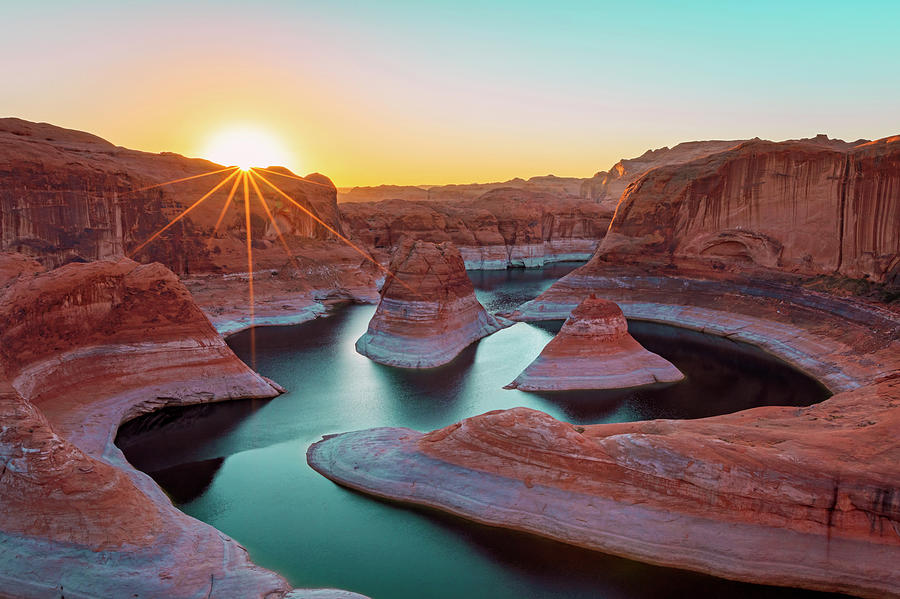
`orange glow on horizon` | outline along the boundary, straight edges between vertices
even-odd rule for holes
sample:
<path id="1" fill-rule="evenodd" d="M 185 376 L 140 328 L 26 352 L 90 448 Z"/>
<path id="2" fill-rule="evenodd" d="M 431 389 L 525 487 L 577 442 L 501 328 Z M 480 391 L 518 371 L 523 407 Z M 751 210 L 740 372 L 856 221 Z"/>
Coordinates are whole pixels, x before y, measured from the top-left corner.
<path id="1" fill-rule="evenodd" d="M 289 164 L 293 162 L 291 154 L 287 151 L 282 143 L 273 135 L 258 127 L 252 126 L 235 126 L 220 131 L 207 140 L 205 148 L 201 153 L 205 158 L 214 162 L 226 165 L 233 165 L 245 171 L 253 167 Z"/>

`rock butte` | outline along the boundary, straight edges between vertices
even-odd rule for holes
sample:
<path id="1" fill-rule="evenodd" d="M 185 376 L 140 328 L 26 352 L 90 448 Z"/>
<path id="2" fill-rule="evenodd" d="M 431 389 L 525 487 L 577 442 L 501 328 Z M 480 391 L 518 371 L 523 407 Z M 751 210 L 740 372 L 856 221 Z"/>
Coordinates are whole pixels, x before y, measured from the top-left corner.
<path id="1" fill-rule="evenodd" d="M 471 343 L 502 328 L 505 324 L 486 312 L 475 296 L 473 286 L 466 273 L 461 256 L 451 243 L 436 244 L 407 238 L 394 251 L 390 266 L 393 276 L 386 281 L 381 292 L 381 299 L 365 334 L 355 343 L 358 352 L 381 364 L 410 368 L 432 368 L 449 362 Z"/>
<path id="2" fill-rule="evenodd" d="M 29 272 L 27 258 L 6 256 L 0 264 L 21 266 L 0 288 L 0 456 L 3 474 L 0 499 L 0 595 L 20 597 L 129 597 L 134 595 L 162 597 L 286 597 L 292 587 L 280 577 L 251 563 L 244 548 L 221 532 L 180 512 L 152 479 L 131 467 L 112 442 L 120 422 L 165 405 L 182 405 L 239 398 L 269 398 L 278 394 L 274 386 L 243 364 L 224 343 L 174 274 L 160 264 L 139 265 L 129 259 L 67 265 L 45 273 Z M 329 590 L 309 597 L 350 597 L 355 595 Z M 305 597 L 304 592 L 296 591 L 290 597 Z"/>
<path id="3" fill-rule="evenodd" d="M 621 310 L 615 303 L 592 296 L 585 299 L 575 308 L 558 333 L 542 351 L 540 355 L 506 388 L 517 388 L 524 391 L 550 391 L 600 389 L 619 389 L 657 383 L 671 383 L 684 379 L 684 375 L 667 360 L 643 348 L 628 332 L 627 320 Z"/>
<path id="4" fill-rule="evenodd" d="M 450 186 L 402 195 L 408 199 L 445 199 L 425 206 L 394 202 L 338 212 L 335 188 L 325 176 L 269 178 L 339 232 L 350 232 L 382 262 L 404 234 L 457 243 L 474 269 L 535 264 L 595 248 L 618 201 L 608 234 L 592 261 L 513 314 L 519 320 L 563 318 L 592 292 L 618 302 L 627 316 L 676 324 L 757 344 L 819 378 L 837 395 L 811 408 L 764 408 L 709 419 L 572 427 L 540 413 L 521 409 L 483 415 L 426 435 L 405 429 L 379 429 L 334 437 L 309 449 L 310 463 L 344 484 L 383 496 L 432 505 L 472 518 L 636 558 L 745 580 L 897 597 L 898 428 L 900 354 L 897 310 L 876 302 L 833 295 L 861 285 L 888 298 L 898 279 L 898 138 L 849 143 L 819 138 L 787 142 L 691 142 L 626 160 L 591 180 L 543 178 L 484 186 Z M 235 541 L 178 511 L 153 481 L 127 464 L 112 440 L 121 421 L 160 406 L 276 395 L 275 387 L 236 359 L 173 274 L 157 264 L 142 266 L 119 259 L 215 185 L 216 175 L 162 187 L 142 188 L 219 169 L 218 165 L 173 154 L 148 154 L 120 148 L 90 134 L 14 119 L 0 119 L 0 249 L 21 254 L 0 254 L 0 454 L 5 469 L 0 490 L 0 596 L 123 596 L 132 591 L 155 596 L 352 597 L 351 592 L 294 590 L 279 576 L 253 565 Z M 318 315 L 329 300 L 373 301 L 381 272 L 313 221 L 265 193 L 296 260 L 287 260 L 260 205 L 251 206 L 259 323 L 295 322 Z M 158 260 L 179 274 L 221 331 L 248 326 L 242 210 L 232 207 L 217 231 L 213 230 L 227 186 L 136 256 L 141 261 Z M 113 260 L 55 268 L 63 262 Z"/>
<path id="5" fill-rule="evenodd" d="M 657 421 L 575 427 L 536 411 L 521 409 L 487 413 L 427 434 L 405 429 L 374 429 L 330 437 L 309 448 L 308 463 L 336 482 L 377 496 L 436 507 L 487 524 L 521 530 L 644 561 L 753 582 L 846 592 L 870 597 L 900 597 L 900 447 L 895 436 L 900 424 L 900 317 L 895 306 L 847 294 L 851 276 L 868 276 L 868 294 L 890 298 L 896 291 L 900 250 L 900 141 L 900 137 L 855 145 L 821 140 L 775 143 L 756 140 L 682 164 L 651 169 L 627 188 L 596 257 L 511 315 L 516 320 L 563 319 L 591 293 L 617 302 L 628 317 L 677 325 L 756 344 L 821 380 L 835 395 L 809 408 L 765 407 L 694 421 Z"/>

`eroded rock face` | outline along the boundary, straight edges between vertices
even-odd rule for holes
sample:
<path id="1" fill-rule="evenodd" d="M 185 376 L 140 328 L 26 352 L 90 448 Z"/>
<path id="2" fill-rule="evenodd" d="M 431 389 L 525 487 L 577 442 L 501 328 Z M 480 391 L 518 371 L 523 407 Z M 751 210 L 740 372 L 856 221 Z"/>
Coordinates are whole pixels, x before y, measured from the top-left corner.
<path id="1" fill-rule="evenodd" d="M 669 383 L 681 380 L 685 377 L 676 367 L 663 358 L 643 348 L 629 333 L 626 319 L 620 308 L 612 302 L 592 296 L 581 302 L 568 318 L 559 332 L 542 351 L 540 355 L 507 387 L 528 391 L 554 391 L 584 389 L 619 389 L 655 383 Z"/>
<path id="2" fill-rule="evenodd" d="M 411 368 L 429 368 L 447 363 L 473 342 L 505 326 L 486 311 L 476 298 L 459 252 L 451 243 L 436 244 L 407 238 L 395 249 L 389 270 L 394 274 L 385 283 L 381 292 L 381 300 L 365 334 L 356 342 L 357 352 L 383 364 Z"/>
<path id="3" fill-rule="evenodd" d="M 900 379 L 895 375 L 808 408 L 763 407 L 731 415 L 692 421 L 658 421 L 576 427 L 527 408 L 490 412 L 424 435 L 408 429 L 373 429 L 334 436 L 311 446 L 306 457 L 312 467 L 338 483 L 382 497 L 439 508 L 482 523 L 535 533 L 568 543 L 657 564 L 690 569 L 738 580 L 850 593 L 870 597 L 900 597 L 900 575 L 893 566 L 900 557 L 900 507 L 896 461 L 900 455 L 892 432 L 900 422 Z"/>
<path id="4" fill-rule="evenodd" d="M 607 171 L 597 172 L 592 178 L 584 180 L 580 192 L 582 197 L 595 201 L 606 207 L 614 210 L 622 194 L 628 186 L 647 171 L 660 166 L 685 163 L 700 157 L 726 150 L 742 143 L 742 141 L 713 140 L 709 141 L 694 141 L 681 143 L 671 148 L 665 147 L 654 150 L 648 150 L 638 158 L 622 159 Z"/>
<path id="5" fill-rule="evenodd" d="M 112 441 L 119 422 L 156 407 L 244 397 L 269 398 L 279 393 L 267 381 L 249 369 L 226 346 L 173 273 L 159 264 L 140 265 L 128 259 L 67 265 L 45 273 L 24 268 L 0 290 L 0 494 L 0 589 L 17 597 L 42 597 L 55 593 L 76 596 L 220 596 L 279 597 L 291 589 L 279 576 L 254 566 L 239 545 L 215 529 L 180 513 L 150 478 L 130 467 Z"/>
<path id="6" fill-rule="evenodd" d="M 893 432 L 900 423 L 900 320 L 895 310 L 863 301 L 813 292 L 796 285 L 796 278 L 768 270 L 769 280 L 735 273 L 618 266 L 599 260 L 570 274 L 512 316 L 524 320 L 561 319 L 593 292 L 615 298 L 629 317 L 674 324 L 755 344 L 819 378 L 836 394 L 825 402 L 807 408 L 763 407 L 729 415 L 689 421 L 657 421 L 576 427 L 529 409 L 490 412 L 424 435 L 408 429 L 374 429 L 335 436 L 310 447 L 307 460 L 315 469 L 341 484 L 383 497 L 431 506 L 487 524 L 532 532 L 566 542 L 661 565 L 685 568 L 745 581 L 844 592 L 871 597 L 900 596 L 900 573 L 891 565 L 900 559 L 900 476 L 896 467 L 900 449 Z"/>
<path id="7" fill-rule="evenodd" d="M 192 205 L 227 176 L 225 172 L 158 187 L 146 187 L 222 169 L 219 165 L 170 153 L 152 154 L 117 147 L 91 134 L 10 118 L 0 120 L 0 251 L 25 253 L 51 268 L 72 261 L 87 261 L 120 257 L 130 253 L 181 212 Z M 159 261 L 179 273 L 246 271 L 243 193 L 239 188 L 218 229 L 214 229 L 233 183 L 228 181 L 180 222 L 133 256 L 141 262 Z M 315 174 L 298 181 L 287 169 L 272 168 L 283 175 L 265 172 L 264 176 L 338 232 L 341 228 L 334 185 L 324 176 Z M 333 237 L 327 230 L 260 181 L 259 185 L 279 229 L 291 242 L 307 239 L 324 240 Z M 259 264 L 287 262 L 275 229 L 251 186 L 250 191 L 251 233 Z"/>
<path id="8" fill-rule="evenodd" d="M 348 231 L 374 252 L 390 251 L 402 238 L 407 236 L 436 243 L 451 241 L 458 247 L 468 269 L 501 269 L 518 266 L 531 267 L 554 261 L 587 259 L 595 250 L 609 223 L 613 211 L 603 209 L 592 202 L 511 188 L 500 188 L 484 194 L 474 200 L 447 202 L 414 202 L 394 200 L 371 204 L 362 203 L 341 205 L 341 214 Z"/>
<path id="9" fill-rule="evenodd" d="M 836 274 L 882 282 L 896 280 L 900 271 L 900 138 L 895 137 L 853 146 L 804 140 L 778 143 L 756 140 L 682 164 L 658 167 L 641 176 L 622 196 L 614 218 L 597 254 L 609 259 L 666 262 L 681 259 L 703 260 L 725 267 L 764 267 L 806 274 Z"/>
<path id="10" fill-rule="evenodd" d="M 579 196 L 584 179 L 569 177 L 557 177 L 553 175 L 545 175 L 527 179 L 517 178 L 502 182 L 445 185 L 437 186 L 409 186 L 387 185 L 339 189 L 338 202 L 375 202 L 398 199 L 413 201 L 453 201 L 477 199 L 489 191 L 504 188 L 513 188 L 525 191 L 552 195 L 562 198 Z"/>
<path id="11" fill-rule="evenodd" d="M 20 396 L 8 383 L 0 382 L 0 468 L 3 472 L 0 496 L 4 508 L 0 513 L 0 530 L 9 533 L 92 547 L 99 551 L 123 548 L 126 544 L 146 546 L 154 541 L 153 531 L 162 527 L 160 515 L 154 510 L 147 510 L 147 499 L 123 472 L 105 463 L 92 458 L 56 434 L 40 411 Z"/>

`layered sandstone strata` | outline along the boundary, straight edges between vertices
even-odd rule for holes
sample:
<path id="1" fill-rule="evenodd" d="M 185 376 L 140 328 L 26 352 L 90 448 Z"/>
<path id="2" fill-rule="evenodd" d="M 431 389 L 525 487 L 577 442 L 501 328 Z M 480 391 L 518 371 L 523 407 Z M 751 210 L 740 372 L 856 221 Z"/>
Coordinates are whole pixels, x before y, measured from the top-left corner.
<path id="1" fill-rule="evenodd" d="M 533 362 L 506 388 L 517 388 L 524 391 L 549 391 L 628 388 L 655 383 L 668 383 L 680 381 L 685 377 L 675 366 L 660 356 L 646 350 L 629 334 L 627 321 L 620 308 L 612 302 L 592 296 L 584 300 L 575 308 L 558 333 Z"/>
<path id="2" fill-rule="evenodd" d="M 579 196 L 584 179 L 571 177 L 557 177 L 553 175 L 545 175 L 527 179 L 517 178 L 502 182 L 442 185 L 438 186 L 410 186 L 384 185 L 365 187 L 342 188 L 338 190 L 338 199 L 339 203 L 362 202 L 376 202 L 396 199 L 414 201 L 453 201 L 477 199 L 489 191 L 502 188 L 513 188 L 525 191 L 552 195 L 563 198 Z"/>
<path id="3" fill-rule="evenodd" d="M 693 421 L 658 421 L 576 427 L 525 407 L 487 413 L 427 434 L 405 429 L 374 429 L 335 436 L 313 445 L 307 453 L 311 466 L 337 482 L 377 496 L 439 508 L 482 523 L 534 533 L 568 543 L 662 565 L 690 569 L 739 580 L 851 593 L 871 597 L 900 597 L 900 573 L 895 566 L 900 556 L 900 503 L 897 499 L 897 447 L 892 435 L 900 422 L 897 400 L 900 380 L 895 376 L 861 390 L 842 394 L 812 408 L 760 408 L 733 415 Z"/>
<path id="4" fill-rule="evenodd" d="M 396 248 L 390 264 L 391 277 L 386 281 L 381 291 L 381 299 L 365 333 L 356 343 L 357 351 L 375 361 L 387 365 L 411 368 L 431 368 L 447 363 L 473 342 L 496 331 L 504 326 L 498 319 L 487 313 L 475 297 L 474 288 L 465 271 L 465 266 L 458 250 L 450 243 L 436 244 L 417 240 L 407 239 Z"/>
<path id="5" fill-rule="evenodd" d="M 690 569 L 738 580 L 844 592 L 873 597 L 900 596 L 900 510 L 897 429 L 900 424 L 900 319 L 893 311 L 857 301 L 809 293 L 785 284 L 720 279 L 712 281 L 621 271 L 593 280 L 594 288 L 622 296 L 626 313 L 640 318 L 676 324 L 754 343 L 818 376 L 836 395 L 808 408 L 762 407 L 734 414 L 690 421 L 656 421 L 576 427 L 527 408 L 490 412 L 424 435 L 408 429 L 375 429 L 333 436 L 309 448 L 308 461 L 313 467 L 336 482 L 377 496 L 436 507 L 483 523 L 535 533 L 569 543 L 657 564 Z"/>
<path id="6" fill-rule="evenodd" d="M 649 171 L 631 185 L 623 195 L 598 253 L 614 261 L 632 260 L 662 263 L 690 259 L 733 268 L 762 267 L 806 274 L 835 274 L 881 282 L 900 280 L 900 136 L 855 145 L 809 140 L 776 143 L 756 140 L 682 164 L 663 166 Z"/>
<path id="7" fill-rule="evenodd" d="M 131 253 L 172 219 L 192 205 L 230 174 L 214 163 L 170 153 L 153 154 L 121 148 L 91 134 L 13 118 L 0 119 L 0 178 L 4 183 L 0 192 L 0 251 L 27 253 L 50 268 L 67 262 L 115 258 Z M 234 180 L 229 180 L 178 223 L 133 256 L 141 262 L 159 261 L 180 274 L 203 272 L 243 272 L 247 270 L 244 198 L 241 188 L 223 211 Z M 255 256 L 260 267 L 279 266 L 288 261 L 278 239 L 279 230 L 290 244 L 334 238 L 329 230 L 260 181 L 260 189 L 268 203 L 269 214 L 250 186 L 251 233 Z M 300 179 L 284 168 L 274 168 L 262 174 L 332 229 L 341 231 L 334 184 L 327 178 L 316 173 Z"/>
<path id="8" fill-rule="evenodd" d="M 24 267 L 0 289 L 0 464 L 3 473 L 0 493 L 0 594 L 18 597 L 133 597 L 285 597 L 292 589 L 284 579 L 251 563 L 243 547 L 217 530 L 182 513 L 150 478 L 132 468 L 112 442 L 120 422 L 158 407 L 243 398 L 268 398 L 279 394 L 273 385 L 243 364 L 224 343 L 174 274 L 159 264 L 142 265 L 123 259 L 65 266 L 46 272 Z M 5 261 L 28 264 L 20 258 Z"/>
<path id="9" fill-rule="evenodd" d="M 117 147 L 91 134 L 15 119 L 0 119 L 0 248 L 40 261 L 45 267 L 131 255 L 139 262 L 159 261 L 186 279 L 199 304 L 222 332 L 228 333 L 251 325 L 244 195 L 239 175 L 225 183 L 194 208 L 190 207 L 231 174 L 219 165 L 170 153 L 152 154 Z M 370 263 L 371 257 L 348 246 L 329 231 L 342 232 L 334 184 L 318 173 L 299 179 L 286 169 L 273 167 L 259 173 L 322 221 L 322 225 L 260 179 L 256 182 L 265 201 L 265 206 L 252 185 L 248 186 L 254 278 L 258 291 L 253 322 L 267 324 L 297 323 L 323 314 L 332 301 L 377 302 L 377 283 L 385 275 Z M 186 209 L 191 212 L 139 251 L 134 250 Z"/>
<path id="10" fill-rule="evenodd" d="M 593 202 L 512 188 L 500 188 L 484 194 L 474 200 L 437 202 L 415 202 L 396 200 L 374 203 L 343 204 L 340 209 L 346 229 L 367 248 L 376 253 L 390 251 L 403 237 L 412 237 L 436 243 L 451 241 L 458 247 L 468 269 L 504 269 L 510 267 L 533 267 L 556 261 L 588 259 L 597 247 L 612 217 L 612 211 L 603 209 Z"/>
<path id="11" fill-rule="evenodd" d="M 592 177 L 583 181 L 580 191 L 581 196 L 614 209 L 621 196 L 628 186 L 647 171 L 661 166 L 685 163 L 703 156 L 723 151 L 740 144 L 743 140 L 713 140 L 684 142 L 676 145 L 671 148 L 665 147 L 654 150 L 648 150 L 639 157 L 620 160 L 607 171 L 599 171 Z"/>

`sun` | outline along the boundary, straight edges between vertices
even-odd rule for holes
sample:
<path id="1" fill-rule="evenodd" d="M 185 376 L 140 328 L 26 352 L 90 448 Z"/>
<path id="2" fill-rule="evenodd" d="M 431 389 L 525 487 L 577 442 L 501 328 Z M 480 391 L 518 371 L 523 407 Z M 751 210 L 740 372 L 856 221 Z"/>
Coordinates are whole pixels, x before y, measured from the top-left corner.
<path id="1" fill-rule="evenodd" d="M 245 171 L 253 167 L 284 166 L 291 162 L 291 156 L 278 139 L 263 129 L 251 126 L 233 126 L 218 132 L 209 138 L 202 154 L 205 158 L 220 164 L 230 166 L 236 166 Z"/>

